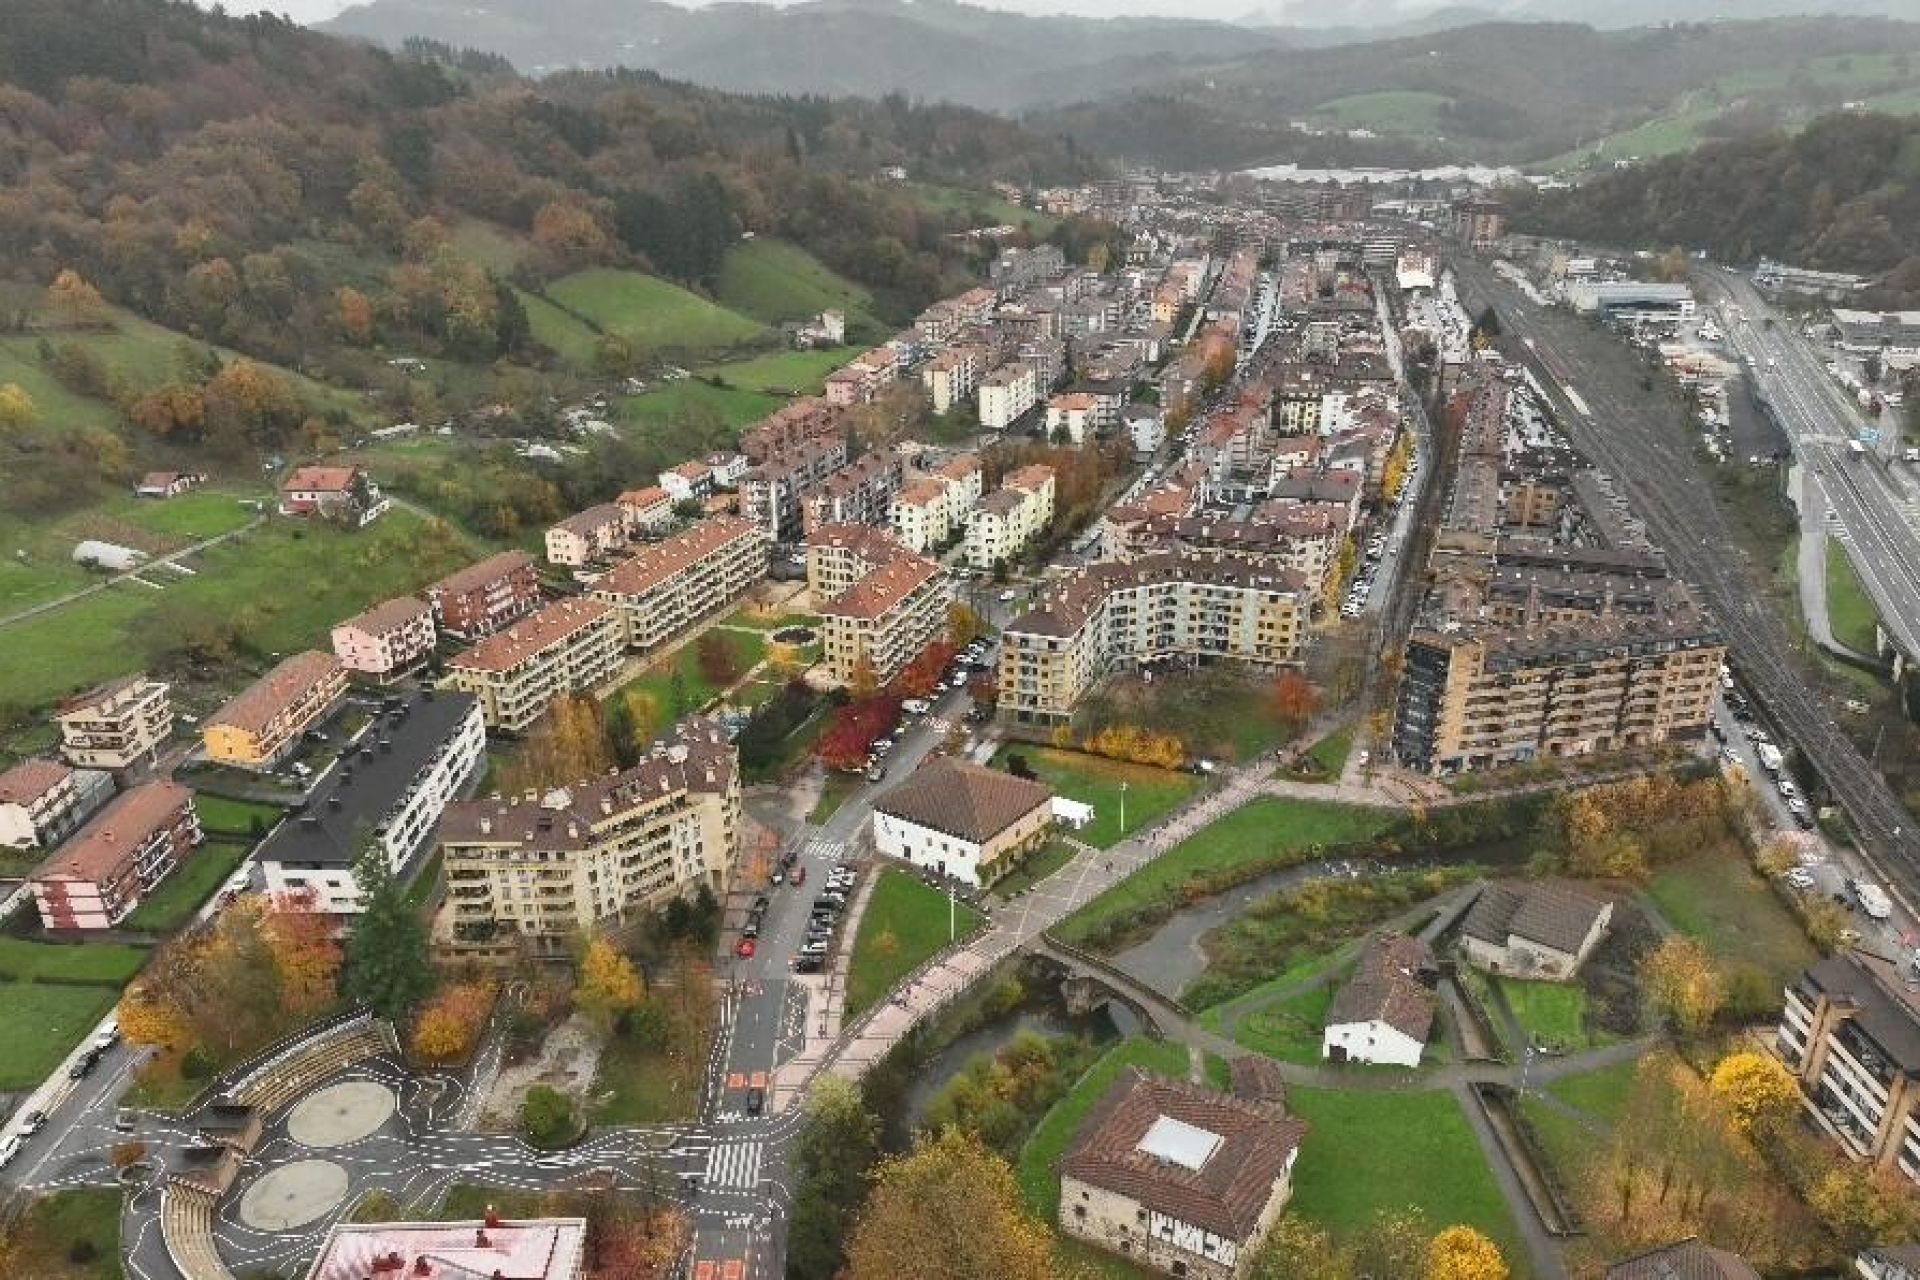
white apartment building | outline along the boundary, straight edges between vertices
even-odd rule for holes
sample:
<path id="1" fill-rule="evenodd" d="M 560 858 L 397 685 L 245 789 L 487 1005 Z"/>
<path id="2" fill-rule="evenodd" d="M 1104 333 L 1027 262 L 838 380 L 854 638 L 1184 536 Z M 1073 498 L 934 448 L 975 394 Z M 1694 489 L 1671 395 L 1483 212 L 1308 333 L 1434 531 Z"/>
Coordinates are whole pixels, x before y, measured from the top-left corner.
<path id="1" fill-rule="evenodd" d="M 97 687 L 62 703 L 55 715 L 62 734 L 62 756 L 75 767 L 119 771 L 154 761 L 172 733 L 174 718 L 168 684 L 136 674 Z"/>
<path id="2" fill-rule="evenodd" d="M 1004 431 L 1035 406 L 1039 393 L 1038 379 L 1032 366 L 1019 360 L 998 367 L 981 379 L 979 386 L 979 419 L 982 427 L 989 430 Z"/>
<path id="3" fill-rule="evenodd" d="M 1052 468 L 1033 464 L 1004 477 L 1001 488 L 980 501 L 968 514 L 965 552 L 968 565 L 991 570 L 995 565 L 1011 561 L 1048 527 L 1053 515 L 1055 482 Z"/>

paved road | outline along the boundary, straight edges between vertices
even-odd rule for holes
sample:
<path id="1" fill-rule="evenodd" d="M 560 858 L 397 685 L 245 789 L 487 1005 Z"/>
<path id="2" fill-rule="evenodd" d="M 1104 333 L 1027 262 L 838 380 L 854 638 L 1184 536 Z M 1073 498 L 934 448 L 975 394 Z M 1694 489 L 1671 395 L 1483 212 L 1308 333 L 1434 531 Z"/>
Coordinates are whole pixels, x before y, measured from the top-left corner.
<path id="1" fill-rule="evenodd" d="M 1711 493 L 1675 407 L 1642 389 L 1645 370 L 1626 346 L 1578 318 L 1526 304 L 1482 264 L 1460 256 L 1452 263 L 1475 310 L 1488 303 L 1496 305 L 1504 323 L 1503 350 L 1535 372 L 1574 443 L 1613 474 L 1678 573 L 1689 581 L 1720 623 L 1735 665 L 1773 728 L 1802 749 L 1846 812 L 1867 858 L 1892 893 L 1920 902 L 1920 828 L 1876 770 L 1838 729 L 1842 708 L 1808 686 L 1795 663 L 1793 641 L 1758 585 L 1766 572 L 1747 561 Z"/>

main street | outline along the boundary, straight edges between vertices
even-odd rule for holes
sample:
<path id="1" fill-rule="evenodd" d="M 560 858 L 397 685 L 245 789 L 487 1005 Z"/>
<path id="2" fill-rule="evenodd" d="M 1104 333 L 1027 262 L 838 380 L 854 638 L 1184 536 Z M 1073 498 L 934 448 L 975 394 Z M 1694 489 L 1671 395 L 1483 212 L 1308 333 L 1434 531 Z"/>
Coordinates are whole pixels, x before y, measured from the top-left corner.
<path id="1" fill-rule="evenodd" d="M 1829 375 L 1818 355 L 1785 318 L 1777 320 L 1746 278 L 1725 270 L 1703 270 L 1702 277 L 1738 309 L 1739 318 L 1729 324 L 1729 340 L 1745 360 L 1761 395 L 1788 434 L 1798 461 L 1811 472 L 1806 482 L 1819 487 L 1844 530 L 1854 564 L 1887 631 L 1908 660 L 1920 659 L 1920 505 L 1906 476 L 1897 475 L 1874 449 L 1858 454 L 1849 446 L 1870 423 Z"/>
<path id="2" fill-rule="evenodd" d="M 1742 555 L 1693 452 L 1691 436 L 1678 407 L 1656 399 L 1643 387 L 1644 368 L 1625 344 L 1573 316 L 1520 303 L 1516 293 L 1483 264 L 1463 256 L 1451 260 L 1471 312 L 1494 304 L 1503 323 L 1502 349 L 1536 374 L 1574 443 L 1614 476 L 1675 568 L 1699 593 L 1724 630 L 1731 658 L 1775 728 L 1804 752 L 1849 818 L 1867 860 L 1895 892 L 1920 902 L 1920 830 L 1879 773 L 1838 729 L 1839 706 L 1811 689 L 1796 666 L 1793 640 L 1760 591 L 1761 573 Z"/>

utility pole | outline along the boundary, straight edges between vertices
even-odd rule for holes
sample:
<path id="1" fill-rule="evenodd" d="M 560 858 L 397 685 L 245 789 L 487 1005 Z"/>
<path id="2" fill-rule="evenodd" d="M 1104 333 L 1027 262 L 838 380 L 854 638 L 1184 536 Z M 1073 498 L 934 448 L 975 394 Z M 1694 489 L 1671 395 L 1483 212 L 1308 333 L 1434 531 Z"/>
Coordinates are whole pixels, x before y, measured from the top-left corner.
<path id="1" fill-rule="evenodd" d="M 1123 778 L 1119 785 L 1119 826 L 1120 834 L 1124 837 L 1127 828 L 1125 804 L 1125 799 L 1127 791 L 1127 782 Z"/>

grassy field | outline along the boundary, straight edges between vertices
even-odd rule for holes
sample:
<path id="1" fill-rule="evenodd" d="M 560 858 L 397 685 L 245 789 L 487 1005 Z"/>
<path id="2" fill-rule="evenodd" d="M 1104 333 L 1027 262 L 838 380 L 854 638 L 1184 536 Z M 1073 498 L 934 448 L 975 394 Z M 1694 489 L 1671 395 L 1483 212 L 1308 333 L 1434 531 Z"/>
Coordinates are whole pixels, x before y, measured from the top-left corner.
<path id="1" fill-rule="evenodd" d="M 1719 960 L 1754 964 L 1782 987 L 1818 958 L 1816 951 L 1786 907 L 1750 868 L 1726 854 L 1702 855 L 1664 869 L 1649 883 L 1647 894 L 1673 927 L 1702 941 Z"/>
<path id="2" fill-rule="evenodd" d="M 1031 888 L 1059 870 L 1072 860 L 1078 850 L 1063 841 L 1053 841 L 1041 850 L 1015 871 L 994 882 L 993 891 L 1003 897 L 1011 897 Z"/>
<path id="3" fill-rule="evenodd" d="M 927 184 L 916 184 L 912 190 L 913 195 L 924 207 L 945 212 L 963 212 L 975 216 L 977 225 L 997 225 L 1026 226 L 1037 239 L 1044 239 L 1060 225 L 1060 221 L 1052 216 L 1005 200 L 996 196 L 963 189 Z"/>
<path id="4" fill-rule="evenodd" d="M 852 775 L 829 770 L 819 799 L 808 815 L 808 821 L 816 825 L 824 823 L 850 798 L 854 795 L 862 784 L 862 780 Z"/>
<path id="5" fill-rule="evenodd" d="M 669 659 L 650 668 L 621 688 L 615 696 L 635 691 L 645 694 L 655 708 L 670 720 L 702 706 L 725 691 L 709 680 L 701 668 L 698 641 L 686 643 Z M 715 630 L 709 632 L 728 648 L 736 668 L 743 674 L 763 658 L 766 644 L 757 634 L 745 631 Z M 674 688 L 677 673 L 681 692 L 680 706 L 676 708 Z"/>
<path id="6" fill-rule="evenodd" d="M 1237 1042 L 1265 1055 L 1284 1061 L 1317 1065 L 1322 1059 L 1323 1032 L 1335 993 L 1335 983 L 1314 988 L 1245 1017 L 1236 1024 L 1234 1037 Z"/>
<path id="7" fill-rule="evenodd" d="M 127 929 L 169 933 L 183 925 L 251 852 L 251 842 L 210 840 L 199 848 L 131 912 L 124 923 Z"/>
<path id="8" fill-rule="evenodd" d="M 592 1093 L 598 1101 L 591 1106 L 591 1119 L 598 1124 L 643 1125 L 695 1119 L 699 1109 L 704 1060 L 679 1061 L 658 1050 L 648 1048 L 628 1037 L 614 1036 L 603 1049 Z"/>
<path id="9" fill-rule="evenodd" d="M 119 1190 L 94 1188 L 59 1191 L 36 1199 L 26 1211 L 13 1235 L 17 1252 L 10 1255 L 13 1265 L 37 1280 L 123 1280 L 120 1223 L 123 1195 Z"/>
<path id="10" fill-rule="evenodd" d="M 491 271 L 504 275 L 510 272 L 523 258 L 529 246 L 525 240 L 494 224 L 471 218 L 457 221 L 450 232 L 449 243 L 462 256 Z"/>
<path id="11" fill-rule="evenodd" d="M 818 629 L 822 621 L 818 615 L 756 610 L 749 607 L 743 607 L 735 612 L 721 619 L 717 625 L 723 627 L 742 627 L 764 632 L 774 632 L 793 625 Z"/>
<path id="12" fill-rule="evenodd" d="M 1431 136 L 1445 132 L 1441 113 L 1452 101 L 1444 95 L 1424 91 L 1388 90 L 1350 95 L 1324 102 L 1313 109 L 1312 116 L 1319 123 L 1339 129 L 1366 128 L 1378 133 L 1412 136 Z"/>
<path id="13" fill-rule="evenodd" d="M 1174 734 L 1182 740 L 1190 757 L 1246 762 L 1270 752 L 1280 742 L 1284 729 L 1270 700 L 1271 681 L 1224 665 L 1194 673 L 1171 673 L 1150 681 L 1128 675 L 1108 681 L 1084 703 L 1074 727 L 1085 738 L 1097 729 L 1114 723 L 1139 725 Z"/>
<path id="14" fill-rule="evenodd" d="M 1270 797 L 1243 806 L 1186 840 L 1080 909 L 1057 927 L 1056 932 L 1071 943 L 1083 940 L 1107 923 L 1158 899 L 1177 899 L 1190 882 L 1225 871 L 1279 867 L 1305 861 L 1321 848 L 1364 839 L 1385 827 L 1394 817 L 1389 811 Z"/>
<path id="15" fill-rule="evenodd" d="M 632 271 L 594 267 L 561 278 L 548 285 L 547 296 L 558 305 L 597 324 L 602 330 L 620 336 L 637 348 L 659 350 L 699 350 L 724 348 L 767 338 L 766 327 L 664 280 Z"/>
<path id="16" fill-rule="evenodd" d="M 707 366 L 698 371 L 702 376 L 716 378 L 734 387 L 769 395 L 807 395 L 819 393 L 827 375 L 844 364 L 856 353 L 847 347 L 820 350 L 796 350 L 758 356 L 743 360 Z"/>
<path id="17" fill-rule="evenodd" d="M 1083 829 L 1074 833 L 1077 839 L 1100 848 L 1112 847 L 1129 833 L 1136 833 L 1187 800 L 1202 784 L 1196 775 L 1129 763 L 1074 752 L 1015 744 L 1002 749 L 993 760 L 994 767 L 1005 769 L 1008 755 L 1022 755 L 1035 775 L 1058 794 L 1094 806 L 1095 818 Z M 1125 805 L 1127 826 L 1123 832 L 1120 822 L 1121 784 L 1126 786 Z"/>
<path id="18" fill-rule="evenodd" d="M 211 835 L 230 835 L 238 837 L 252 837 L 256 818 L 263 831 L 272 827 L 282 816 L 283 810 L 275 806 L 236 800 L 198 792 L 193 801 L 202 829 Z"/>
<path id="19" fill-rule="evenodd" d="M 1609 1123 L 1617 1122 L 1624 1113 L 1639 1064 L 1637 1059 L 1554 1081 L 1545 1088 L 1548 1093 L 1602 1121 Z"/>
<path id="20" fill-rule="evenodd" d="M 150 618 L 165 605 L 185 601 L 219 617 L 243 617 L 254 642 L 264 652 L 285 652 L 325 643 L 330 626 L 378 601 L 406 593 L 440 575 L 411 556 L 425 522 L 404 510 L 393 511 L 369 529 L 355 533 L 279 520 L 190 557 L 191 577 L 175 580 L 163 590 L 124 582 L 56 610 L 0 628 L 0 645 L 9 657 L 0 667 L 0 700 L 37 707 L 106 679 L 140 669 L 147 660 L 140 643 Z"/>
<path id="21" fill-rule="evenodd" d="M 583 368 L 591 366 L 600 338 L 592 327 L 547 299 L 516 288 L 515 292 L 527 314 L 530 330 L 535 340 L 553 351 L 569 364 Z"/>
<path id="22" fill-rule="evenodd" d="M 1290 1087 L 1288 1109 L 1312 1125 L 1295 1173 L 1295 1194 L 1289 1209 L 1343 1237 L 1363 1229 L 1379 1211 L 1418 1207 L 1432 1223 L 1473 1225 L 1499 1244 L 1516 1276 L 1523 1274 L 1526 1257 L 1513 1222 L 1472 1131 L 1452 1095 L 1444 1092 L 1362 1092 Z"/>
<path id="23" fill-rule="evenodd" d="M 1015 1174 L 1028 1204 L 1041 1219 L 1050 1224 L 1057 1221 L 1059 1210 L 1059 1178 L 1056 1166 L 1076 1136 L 1086 1116 L 1124 1069 L 1135 1065 L 1182 1081 L 1187 1077 L 1188 1057 L 1184 1045 L 1135 1037 L 1120 1042 L 1089 1068 L 1058 1103 L 1041 1119 L 1022 1149 Z"/>
<path id="24" fill-rule="evenodd" d="M 963 941 L 982 925 L 984 918 L 968 904 L 958 903 L 953 910 L 953 933 L 949 935 L 949 896 L 901 870 L 889 867 L 882 870 L 862 915 L 849 969 L 845 1018 L 850 1020 L 890 992 L 906 975 L 954 941 Z"/>
<path id="25" fill-rule="evenodd" d="M 0 936 L 0 979 L 28 983 L 67 983 L 121 985 L 133 977 L 144 964 L 148 954 L 143 948 L 98 942 L 78 944 L 60 944 Z"/>
<path id="26" fill-rule="evenodd" d="M 1518 1023 L 1536 1044 L 1573 1052 L 1612 1042 L 1617 1038 L 1586 1023 L 1587 994 L 1577 983 L 1529 982 L 1510 979 L 1495 979 Z"/>
<path id="27" fill-rule="evenodd" d="M 715 289 L 716 300 L 726 308 L 771 326 L 786 321 L 807 321 L 826 309 L 839 309 L 845 313 L 850 339 L 875 338 L 885 328 L 872 312 L 873 297 L 866 289 L 838 275 L 800 247 L 780 240 L 761 237 L 728 250 Z"/>
<path id="28" fill-rule="evenodd" d="M 1829 620 L 1835 640 L 1865 655 L 1877 652 L 1876 636 L 1877 612 L 1847 554 L 1845 543 L 1830 538 L 1826 544 L 1826 589 Z"/>
<path id="29" fill-rule="evenodd" d="M 9 1032 L 0 1042 L 0 1090 L 27 1090 L 39 1085 L 83 1036 L 119 1001 L 118 986 L 9 981 L 0 983 L 0 1016 Z"/>
<path id="30" fill-rule="evenodd" d="M 742 428 L 769 414 L 783 402 L 779 397 L 735 386 L 719 388 L 695 379 L 687 379 L 658 385 L 642 395 L 620 398 L 620 415 L 643 430 L 652 431 L 666 429 L 685 414 L 710 412 L 733 428 Z"/>
<path id="31" fill-rule="evenodd" d="M 0 560 L 0 614 L 47 601 L 99 581 L 94 572 L 71 562 L 71 550 L 78 541 L 90 538 L 114 541 L 154 555 L 181 550 L 196 542 L 237 529 L 256 517 L 240 500 L 237 492 L 203 490 L 163 502 L 119 494 L 48 520 L 30 521 L 0 515 L 0 544 L 7 552 Z"/>

